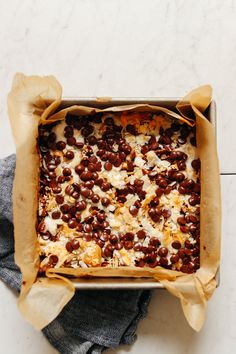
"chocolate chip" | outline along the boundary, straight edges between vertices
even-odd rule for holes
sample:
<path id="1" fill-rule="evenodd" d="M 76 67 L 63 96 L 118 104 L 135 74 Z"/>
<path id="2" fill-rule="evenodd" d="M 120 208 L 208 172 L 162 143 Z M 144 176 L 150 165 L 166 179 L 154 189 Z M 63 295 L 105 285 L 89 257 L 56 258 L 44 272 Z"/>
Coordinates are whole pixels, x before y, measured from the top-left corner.
<path id="1" fill-rule="evenodd" d="M 173 241 L 172 244 L 171 244 L 174 249 L 180 249 L 181 247 L 181 243 L 180 242 L 176 240 L 177 241 Z"/>
<path id="2" fill-rule="evenodd" d="M 75 250 L 79 248 L 80 247 L 80 243 L 78 239 L 73 239 L 71 242 L 72 248 Z"/>
<path id="3" fill-rule="evenodd" d="M 92 163 L 89 163 L 88 166 L 88 170 L 92 172 L 95 172 L 96 170 L 96 164 Z"/>
<path id="4" fill-rule="evenodd" d="M 103 213 L 98 213 L 96 216 L 98 221 L 101 222 L 102 222 L 106 219 L 106 215 Z"/>
<path id="5" fill-rule="evenodd" d="M 82 196 L 87 197 L 88 197 L 90 193 L 90 189 L 86 187 L 82 186 L 81 185 L 80 191 Z"/>
<path id="6" fill-rule="evenodd" d="M 73 229 L 77 227 L 78 223 L 77 223 L 76 219 L 70 219 L 68 222 L 68 224 L 69 228 Z"/>
<path id="7" fill-rule="evenodd" d="M 175 176 L 175 180 L 179 182 L 183 181 L 185 177 L 185 175 L 181 172 L 176 172 Z"/>
<path id="8" fill-rule="evenodd" d="M 177 263 L 179 260 L 179 255 L 177 254 L 173 255 L 170 257 L 170 262 L 173 264 Z"/>
<path id="9" fill-rule="evenodd" d="M 49 174 L 47 175 L 51 178 L 49 179 L 55 179 L 56 177 L 56 173 L 51 171 L 47 173 Z"/>
<path id="10" fill-rule="evenodd" d="M 200 167 L 200 159 L 194 159 L 196 160 L 192 160 L 191 165 L 192 166 L 194 170 L 199 171 Z"/>
<path id="11" fill-rule="evenodd" d="M 53 211 L 55 212 L 51 212 L 53 213 L 51 214 L 53 219 L 59 219 L 61 215 L 60 211 Z"/>
<path id="12" fill-rule="evenodd" d="M 178 250 L 178 254 L 181 259 L 183 259 L 185 256 L 185 252 L 183 248 L 181 248 Z"/>
<path id="13" fill-rule="evenodd" d="M 185 243 L 185 247 L 189 249 L 195 248 L 194 247 L 194 245 L 188 240 L 186 240 Z"/>
<path id="14" fill-rule="evenodd" d="M 56 140 L 56 134 L 53 132 L 51 132 L 48 137 L 49 138 L 47 138 L 50 143 L 54 143 Z"/>
<path id="15" fill-rule="evenodd" d="M 140 239 L 144 239 L 146 236 L 146 232 L 143 230 L 139 230 L 137 233 L 137 237 Z"/>
<path id="16" fill-rule="evenodd" d="M 186 139 L 180 136 L 177 141 L 178 141 L 179 145 L 180 143 L 181 145 L 186 143 Z"/>
<path id="17" fill-rule="evenodd" d="M 99 239 L 95 241 L 97 242 L 97 243 L 100 248 L 103 248 L 105 244 L 105 242 Z M 106 262 L 104 262 L 100 265 L 103 266 L 103 264 Z"/>
<path id="18" fill-rule="evenodd" d="M 185 162 L 181 161 L 178 161 L 180 162 L 177 162 L 178 169 L 181 171 L 186 170 L 186 166 L 187 167 Z"/>
<path id="19" fill-rule="evenodd" d="M 79 211 L 85 210 L 86 208 L 86 204 L 87 206 L 86 201 L 82 200 L 83 201 L 78 201 L 76 204 L 76 209 Z"/>
<path id="20" fill-rule="evenodd" d="M 99 195 L 98 194 L 94 194 L 92 198 L 92 202 L 94 203 L 98 203 L 100 199 Z"/>
<path id="21" fill-rule="evenodd" d="M 97 179 L 98 179 L 99 176 L 97 172 L 92 172 L 92 176 L 91 179 L 95 181 Z"/>
<path id="22" fill-rule="evenodd" d="M 88 157 L 83 157 L 80 163 L 84 166 L 87 167 L 89 165 L 90 161 Z"/>
<path id="23" fill-rule="evenodd" d="M 68 213 L 67 215 L 67 213 L 62 215 L 62 220 L 65 222 L 67 222 L 71 219 L 72 215 Z"/>
<path id="24" fill-rule="evenodd" d="M 72 216 L 73 215 L 76 213 L 76 209 L 75 205 L 71 206 L 70 207 L 69 212 Z"/>
<path id="25" fill-rule="evenodd" d="M 71 195 L 74 199 L 78 199 L 80 195 L 78 192 L 74 191 Z"/>
<path id="26" fill-rule="evenodd" d="M 117 155 L 115 153 L 111 152 L 109 152 L 108 157 L 109 162 L 113 164 L 117 159 Z"/>
<path id="27" fill-rule="evenodd" d="M 168 249 L 165 247 L 160 247 L 158 251 L 158 255 L 161 257 L 166 257 L 168 253 Z"/>
<path id="28" fill-rule="evenodd" d="M 57 195 L 56 198 L 55 197 L 57 203 L 59 204 L 63 204 L 64 200 L 64 197 L 61 195 Z"/>
<path id="29" fill-rule="evenodd" d="M 100 235 L 100 240 L 104 241 L 102 242 L 107 242 L 109 238 L 109 235 L 105 233 L 104 233 Z"/>
<path id="30" fill-rule="evenodd" d="M 88 181 L 87 180 L 84 184 L 84 186 L 90 189 L 92 189 L 94 186 L 94 181 L 92 180 Z"/>
<path id="31" fill-rule="evenodd" d="M 93 133 L 94 129 L 95 128 L 91 125 L 87 125 L 86 127 L 82 128 L 81 133 L 83 136 L 87 137 L 91 134 Z"/>
<path id="32" fill-rule="evenodd" d="M 101 190 L 105 192 L 109 190 L 110 188 L 110 183 L 108 182 L 103 182 L 101 186 Z"/>
<path id="33" fill-rule="evenodd" d="M 93 229 L 95 230 L 100 228 L 100 223 L 96 220 L 95 219 L 92 223 Z"/>
<path id="34" fill-rule="evenodd" d="M 97 138 L 93 135 L 92 135 L 88 137 L 87 140 L 90 145 L 93 146 L 97 143 Z"/>
<path id="35" fill-rule="evenodd" d="M 129 241 L 133 241 L 134 239 L 134 233 L 130 232 L 129 232 L 125 233 L 125 235 L 123 237 L 124 240 Z"/>
<path id="36" fill-rule="evenodd" d="M 50 255 L 49 259 L 49 263 L 55 266 L 57 263 L 59 259 L 58 258 L 56 255 Z"/>
<path id="37" fill-rule="evenodd" d="M 192 250 L 192 256 L 197 257 L 195 256 L 199 256 L 200 252 L 200 251 L 199 247 L 194 247 Z"/>
<path id="38" fill-rule="evenodd" d="M 177 218 L 177 222 L 181 225 L 185 225 L 186 224 L 186 220 L 184 216 L 181 216 Z"/>
<path id="39" fill-rule="evenodd" d="M 47 167 L 49 171 L 54 171 L 56 169 L 56 165 L 51 163 L 47 165 Z"/>
<path id="40" fill-rule="evenodd" d="M 111 163 L 107 161 L 104 165 L 105 170 L 110 171 L 112 168 L 112 164 Z"/>
<path id="41" fill-rule="evenodd" d="M 85 171 L 80 174 L 80 179 L 84 181 L 87 181 L 92 179 L 92 172 L 88 171 Z"/>
<path id="42" fill-rule="evenodd" d="M 189 231 L 189 227 L 184 225 L 181 225 L 180 228 L 181 232 L 186 233 L 190 232 Z"/>
<path id="43" fill-rule="evenodd" d="M 76 142 L 75 145 L 78 149 L 82 149 L 84 147 L 84 143 L 82 142 Z"/>
<path id="44" fill-rule="evenodd" d="M 164 135 L 160 136 L 160 137 L 158 141 L 160 143 L 164 145 L 168 145 L 171 144 L 172 140 L 171 142 L 171 138 L 165 135 Z"/>
<path id="45" fill-rule="evenodd" d="M 142 245 L 139 241 L 138 243 L 135 243 L 133 248 L 134 250 L 134 251 L 138 252 L 142 250 Z"/>
<path id="46" fill-rule="evenodd" d="M 179 186 L 178 191 L 180 194 L 186 194 L 186 192 L 187 192 L 185 188 L 181 186 Z"/>
<path id="47" fill-rule="evenodd" d="M 68 184 L 66 188 L 65 189 L 65 193 L 68 195 L 72 195 L 72 194 L 74 191 L 74 187 L 73 186 L 69 184 L 69 186 Z"/>
<path id="48" fill-rule="evenodd" d="M 71 146 L 75 145 L 76 143 L 76 139 L 73 137 L 68 137 L 67 140 L 67 144 Z"/>
<path id="49" fill-rule="evenodd" d="M 74 158 L 74 152 L 70 150 L 69 150 L 65 153 L 65 157 L 70 160 Z"/>
<path id="50" fill-rule="evenodd" d="M 108 159 L 108 153 L 106 152 L 100 157 L 102 161 L 107 161 Z"/>
<path id="51" fill-rule="evenodd" d="M 124 241 L 124 248 L 127 250 L 132 249 L 134 245 L 135 244 L 131 241 Z"/>
<path id="52" fill-rule="evenodd" d="M 133 205 L 134 206 L 130 206 L 129 209 L 129 211 L 132 216 L 136 216 L 138 212 L 138 208 L 137 207 Z"/>
<path id="53" fill-rule="evenodd" d="M 165 190 L 162 188 L 160 188 L 158 187 L 155 192 L 158 197 L 161 197 L 163 194 Z"/>
<path id="54" fill-rule="evenodd" d="M 47 232 L 47 228 L 45 223 L 44 220 L 42 220 L 37 227 L 37 231 L 41 233 L 46 233 Z"/>
<path id="55" fill-rule="evenodd" d="M 200 200 L 200 197 L 199 196 L 195 194 L 196 195 L 192 195 L 188 200 L 188 201 L 191 206 L 196 206 L 194 205 L 199 204 Z"/>
<path id="56" fill-rule="evenodd" d="M 102 205 L 106 207 L 110 204 L 110 199 L 105 197 L 104 196 L 101 200 Z"/>
<path id="57" fill-rule="evenodd" d="M 73 248 L 71 242 L 67 242 L 66 245 L 66 250 L 71 253 L 73 252 Z"/>
<path id="58" fill-rule="evenodd" d="M 89 157 L 89 162 L 95 164 L 99 161 L 98 160 L 96 156 L 94 155 L 93 155 Z"/>
<path id="59" fill-rule="evenodd" d="M 145 145 L 141 147 L 141 152 L 144 156 L 149 150 L 149 147 L 146 145 Z"/>
<path id="60" fill-rule="evenodd" d="M 156 237 L 151 237 L 149 243 L 151 245 L 157 247 L 161 244 L 158 238 Z"/>
<path id="61" fill-rule="evenodd" d="M 75 213 L 75 217 L 78 222 L 82 221 L 81 220 L 81 212 L 80 214 L 77 210 Z"/>
<path id="62" fill-rule="evenodd" d="M 164 194 L 167 195 L 170 193 L 171 193 L 171 192 L 173 188 L 174 187 L 168 186 L 167 186 L 164 191 Z"/>
<path id="63" fill-rule="evenodd" d="M 100 157 L 104 155 L 105 154 L 105 150 L 103 149 L 99 149 L 96 153 L 96 155 Z"/>
<path id="64" fill-rule="evenodd" d="M 141 208 L 141 204 L 140 200 L 136 200 L 134 204 L 135 207 L 140 208 Z"/>
<path id="65" fill-rule="evenodd" d="M 154 222 L 158 222 L 160 219 L 160 217 L 157 212 L 156 208 L 150 208 L 148 212 L 149 215 Z"/>
<path id="66" fill-rule="evenodd" d="M 117 250 L 121 250 L 123 247 L 123 245 L 119 242 L 115 244 L 115 249 Z"/>
<path id="67" fill-rule="evenodd" d="M 102 170 L 102 166 L 101 162 L 97 162 L 95 165 L 96 169 L 97 172 L 98 170 L 98 172 Z"/>
<path id="68" fill-rule="evenodd" d="M 160 187 L 162 188 L 166 188 L 168 184 L 166 180 L 164 178 L 160 178 L 157 182 Z"/>
<path id="69" fill-rule="evenodd" d="M 149 150 L 156 150 L 159 146 L 158 142 L 156 141 L 152 142 L 149 146 Z"/>
<path id="70" fill-rule="evenodd" d="M 115 244 L 118 242 L 118 237 L 117 236 L 112 234 L 113 235 L 110 235 L 109 239 L 110 243 L 114 245 Z"/>
<path id="71" fill-rule="evenodd" d="M 90 242 L 92 239 L 92 237 L 91 233 L 84 233 L 84 239 L 86 242 Z"/>
<path id="72" fill-rule="evenodd" d="M 142 187 L 144 183 L 144 181 L 140 179 L 135 179 L 134 182 L 134 186 L 138 187 Z"/>
<path id="73" fill-rule="evenodd" d="M 104 221 L 101 225 L 101 227 L 105 229 L 109 227 L 109 223 L 106 221 Z M 106 231 L 108 231 L 107 229 Z"/>
<path id="74" fill-rule="evenodd" d="M 160 264 L 163 268 L 164 267 L 168 266 L 168 259 L 165 257 L 161 257 L 160 260 Z"/>
<path id="75" fill-rule="evenodd" d="M 106 246 L 105 247 L 103 251 L 105 257 L 112 257 L 114 249 L 115 248 L 111 245 L 109 244 Z"/>
<path id="76" fill-rule="evenodd" d="M 198 193 L 200 193 L 200 184 L 199 183 L 195 183 L 194 187 L 193 188 L 193 192 Z"/>
<path id="77" fill-rule="evenodd" d="M 88 233 L 92 232 L 93 228 L 91 224 L 84 224 L 84 230 L 87 234 Z"/>
<path id="78" fill-rule="evenodd" d="M 132 161 L 127 161 L 127 171 L 130 172 L 134 171 L 134 165 Z"/>
<path id="79" fill-rule="evenodd" d="M 53 193 L 57 194 L 61 193 L 62 189 L 61 187 L 57 185 L 58 186 L 53 187 L 52 189 Z"/>
<path id="80" fill-rule="evenodd" d="M 191 221 L 193 223 L 197 223 L 198 221 L 197 217 L 193 215 L 188 215 L 189 219 L 189 221 Z"/>
<path id="81" fill-rule="evenodd" d="M 193 224 L 192 223 L 189 227 L 189 231 L 192 235 L 196 235 L 195 234 L 197 230 L 197 226 Z"/>
<path id="82" fill-rule="evenodd" d="M 64 183 L 65 181 L 65 177 L 62 175 L 60 175 L 57 180 L 58 183 Z"/>
<path id="83" fill-rule="evenodd" d="M 60 210 L 63 211 L 61 212 L 65 214 L 68 213 L 68 212 L 70 208 L 68 204 L 65 204 L 61 205 Z"/>
<path id="84" fill-rule="evenodd" d="M 152 253 L 154 255 L 153 251 L 154 253 L 156 251 L 156 247 L 152 245 L 149 245 L 147 248 L 147 252 L 150 253 Z M 156 259 L 156 255 L 155 253 L 155 257 Z"/>
<path id="85" fill-rule="evenodd" d="M 66 145 L 67 144 L 63 141 L 58 141 L 56 144 L 56 148 L 61 151 L 65 149 Z"/>
<path id="86" fill-rule="evenodd" d="M 159 205 L 159 198 L 158 197 L 154 197 L 150 203 L 150 204 L 151 207 L 155 207 Z"/>
<path id="87" fill-rule="evenodd" d="M 70 176 L 71 174 L 72 173 L 70 168 L 64 168 L 63 171 L 62 170 L 64 176 Z"/>
<path id="88" fill-rule="evenodd" d="M 124 143 L 120 145 L 119 149 L 120 151 L 125 153 L 126 155 L 130 154 L 131 150 L 132 150 L 130 146 L 126 143 Z"/>
<path id="89" fill-rule="evenodd" d="M 115 162 L 112 164 L 116 167 L 119 167 L 121 165 L 122 161 L 120 158 L 117 158 Z"/>

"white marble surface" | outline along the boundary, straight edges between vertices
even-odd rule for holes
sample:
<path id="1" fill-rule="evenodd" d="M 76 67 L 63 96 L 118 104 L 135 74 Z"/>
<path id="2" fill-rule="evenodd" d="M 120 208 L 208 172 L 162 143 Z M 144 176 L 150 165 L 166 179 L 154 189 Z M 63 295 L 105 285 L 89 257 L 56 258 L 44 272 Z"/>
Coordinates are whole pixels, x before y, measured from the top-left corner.
<path id="1" fill-rule="evenodd" d="M 235 28 L 236 8 L 236 1 L 232 0 L 174 0 L 170 1 L 138 0 L 0 0 L 0 158 L 15 151 L 6 114 L 6 99 L 14 73 L 19 71 L 29 74 L 54 74 L 64 86 L 64 96 L 157 96 L 161 97 L 182 96 L 196 86 L 207 83 L 212 84 L 218 109 L 218 146 L 222 173 L 236 173 L 236 159 L 233 154 L 236 150 L 234 106 L 236 86 L 236 32 Z M 131 347 L 118 349 L 118 353 L 133 353 L 192 354 L 204 354 L 208 352 L 216 354 L 226 354 L 234 352 L 236 345 L 236 285 L 231 282 L 232 272 L 236 267 L 236 244 L 234 232 L 234 208 L 236 208 L 236 176 L 222 176 L 223 206 L 224 210 L 221 285 L 210 302 L 206 324 L 200 334 L 194 333 L 185 322 L 177 300 L 163 292 L 156 292 L 150 305 L 148 318 L 140 323 L 137 342 Z M 0 352 L 7 354 L 51 354 L 56 353 L 41 335 L 32 329 L 21 317 L 16 309 L 15 296 L 0 282 Z"/>

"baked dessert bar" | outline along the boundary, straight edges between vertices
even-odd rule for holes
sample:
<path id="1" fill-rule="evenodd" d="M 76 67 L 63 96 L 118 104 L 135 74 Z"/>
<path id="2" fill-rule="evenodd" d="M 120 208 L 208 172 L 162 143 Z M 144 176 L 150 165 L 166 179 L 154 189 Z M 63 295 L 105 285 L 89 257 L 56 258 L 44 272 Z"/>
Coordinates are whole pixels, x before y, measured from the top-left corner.
<path id="1" fill-rule="evenodd" d="M 194 273 L 200 266 L 199 253 L 200 243 L 200 163 L 196 147 L 195 128 L 166 115 L 146 112 L 124 112 L 115 113 L 105 112 L 87 116 L 78 116 L 67 114 L 66 119 L 39 127 L 38 145 L 40 157 L 40 185 L 37 229 L 41 260 L 40 267 L 41 274 L 51 267 L 116 267 L 123 266 L 154 267 L 158 266 L 187 273 Z"/>

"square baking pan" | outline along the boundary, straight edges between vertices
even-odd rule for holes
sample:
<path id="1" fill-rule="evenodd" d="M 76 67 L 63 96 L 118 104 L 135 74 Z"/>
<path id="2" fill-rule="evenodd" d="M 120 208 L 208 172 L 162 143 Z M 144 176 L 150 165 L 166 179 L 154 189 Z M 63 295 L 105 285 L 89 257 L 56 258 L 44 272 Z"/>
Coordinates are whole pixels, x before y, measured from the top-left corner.
<path id="1" fill-rule="evenodd" d="M 134 104 L 145 104 L 161 106 L 177 112 L 176 105 L 180 99 L 178 98 L 160 98 L 132 97 L 124 98 L 120 97 L 114 98 L 105 97 L 77 98 L 71 97 L 62 99 L 59 109 L 62 109 L 74 105 L 80 105 L 103 109 L 114 106 L 120 106 Z M 76 287 L 74 288 L 83 289 L 153 289 L 164 289 L 162 284 L 152 278 L 138 278 L 108 277 L 93 277 L 89 278 L 72 278 L 70 279 Z M 212 101 L 205 113 L 205 115 L 212 124 L 216 131 L 216 106 L 215 101 Z M 217 286 L 219 286 L 219 269 L 216 275 Z"/>

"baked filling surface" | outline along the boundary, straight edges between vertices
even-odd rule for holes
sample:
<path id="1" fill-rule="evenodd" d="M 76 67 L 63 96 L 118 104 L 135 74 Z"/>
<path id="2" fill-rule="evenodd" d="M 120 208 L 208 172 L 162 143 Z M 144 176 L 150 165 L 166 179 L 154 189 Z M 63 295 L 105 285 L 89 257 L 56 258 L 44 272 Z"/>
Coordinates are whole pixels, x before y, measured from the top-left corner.
<path id="1" fill-rule="evenodd" d="M 108 267 L 126 266 L 149 267 L 159 266 L 188 273 L 196 272 L 200 265 L 199 253 L 200 223 L 200 182 L 199 178 L 200 162 L 197 154 L 195 130 L 186 124 L 162 114 L 125 112 L 119 113 L 98 113 L 92 116 L 74 116 L 68 113 L 66 120 L 48 125 L 40 126 L 38 143 L 40 155 L 40 186 L 37 228 L 41 262 L 40 269 L 41 274 L 51 267 L 68 267 L 72 268 L 101 266 Z"/>

